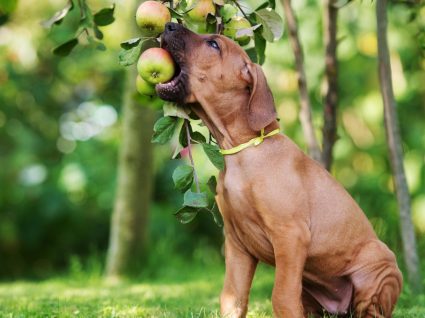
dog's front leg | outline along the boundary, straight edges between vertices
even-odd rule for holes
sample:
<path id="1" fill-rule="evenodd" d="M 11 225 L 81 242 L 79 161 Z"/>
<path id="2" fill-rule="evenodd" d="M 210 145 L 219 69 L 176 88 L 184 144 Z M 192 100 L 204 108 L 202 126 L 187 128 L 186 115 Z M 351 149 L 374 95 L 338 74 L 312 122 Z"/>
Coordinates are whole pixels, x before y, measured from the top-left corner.
<path id="1" fill-rule="evenodd" d="M 279 318 L 303 318 L 302 293 L 302 275 L 307 254 L 307 250 L 310 239 L 310 232 L 306 226 L 298 224 L 286 224 L 276 228 L 280 231 L 274 235 L 272 241 L 275 253 L 276 272 L 275 273 L 275 282 L 272 295 L 272 303 L 275 316 Z"/>
<path id="2" fill-rule="evenodd" d="M 240 318 L 246 316 L 249 296 L 249 292 L 256 267 L 258 261 L 246 252 L 240 247 L 235 244 L 230 235 L 226 235 L 225 246 L 225 257 L 226 269 L 223 289 L 220 298 L 221 316 L 227 318 Z"/>

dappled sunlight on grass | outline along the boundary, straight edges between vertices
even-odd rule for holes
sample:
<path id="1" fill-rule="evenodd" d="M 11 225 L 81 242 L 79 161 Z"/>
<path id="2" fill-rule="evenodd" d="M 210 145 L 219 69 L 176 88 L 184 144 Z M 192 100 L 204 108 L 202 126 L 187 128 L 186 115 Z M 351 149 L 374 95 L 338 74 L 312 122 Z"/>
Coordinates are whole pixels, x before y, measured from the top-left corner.
<path id="1" fill-rule="evenodd" d="M 164 275 L 158 278 L 124 282 L 113 284 L 103 282 L 101 277 L 84 280 L 80 275 L 78 279 L 71 277 L 62 277 L 39 282 L 29 282 L 21 281 L 0 284 L 0 317 L 122 317 L 162 317 L 166 318 L 183 317 L 219 317 L 219 296 L 222 286 L 224 272 L 222 266 L 217 264 L 206 266 L 202 266 L 198 264 L 188 264 L 184 269 L 184 275 L 174 277 L 170 277 L 170 272 L 164 271 Z M 274 278 L 274 268 L 259 264 L 251 291 L 248 318 L 273 318 L 272 311 L 271 296 Z M 413 296 L 406 292 L 401 297 L 399 304 L 394 316 L 400 318 L 414 318 L 425 317 L 425 296 Z"/>

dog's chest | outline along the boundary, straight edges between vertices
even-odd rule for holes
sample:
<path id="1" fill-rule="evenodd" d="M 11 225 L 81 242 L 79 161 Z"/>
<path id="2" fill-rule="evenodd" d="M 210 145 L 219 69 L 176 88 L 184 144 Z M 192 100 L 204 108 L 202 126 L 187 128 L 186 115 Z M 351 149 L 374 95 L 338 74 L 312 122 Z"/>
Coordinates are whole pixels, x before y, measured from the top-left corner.
<path id="1" fill-rule="evenodd" d="M 229 181 L 220 177 L 217 200 L 224 221 L 224 225 L 226 229 L 226 235 L 231 235 L 236 243 L 241 245 L 251 254 L 262 261 L 270 264 L 274 264 L 274 252 L 261 216 L 256 209 L 254 199 L 251 194 L 250 183 L 243 178 L 234 177 Z"/>

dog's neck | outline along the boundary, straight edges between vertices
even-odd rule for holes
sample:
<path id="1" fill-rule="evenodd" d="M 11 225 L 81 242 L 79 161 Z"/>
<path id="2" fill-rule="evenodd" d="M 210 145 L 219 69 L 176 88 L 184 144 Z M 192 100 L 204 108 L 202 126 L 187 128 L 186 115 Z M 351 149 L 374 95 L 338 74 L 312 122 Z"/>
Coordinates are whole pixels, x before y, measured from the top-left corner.
<path id="1" fill-rule="evenodd" d="M 248 141 L 251 139 L 259 136 L 259 132 L 252 129 L 249 126 L 243 104 L 248 102 L 248 100 L 239 101 L 237 100 L 228 101 L 228 107 L 210 107 L 209 103 L 205 100 L 201 105 L 196 104 L 191 107 L 195 113 L 203 122 L 207 127 L 217 141 L 221 149 L 230 149 Z M 264 127 L 266 132 L 273 130 L 279 127 L 277 119 L 266 127 Z M 235 107 L 238 103 L 242 107 Z"/>

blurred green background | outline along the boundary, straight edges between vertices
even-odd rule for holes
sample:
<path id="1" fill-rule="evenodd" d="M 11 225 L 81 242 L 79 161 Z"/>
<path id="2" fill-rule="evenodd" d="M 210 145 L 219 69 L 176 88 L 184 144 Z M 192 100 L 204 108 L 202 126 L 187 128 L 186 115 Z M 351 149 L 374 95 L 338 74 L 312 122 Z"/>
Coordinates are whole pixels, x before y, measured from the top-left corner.
<path id="1" fill-rule="evenodd" d="M 72 36 L 79 20 L 76 10 L 59 26 L 47 31 L 39 24 L 65 5 L 63 0 L 36 1 L 21 0 L 5 25 L 0 26 L 0 279 L 8 281 L 20 278 L 47 278 L 71 271 L 86 271 L 102 275 L 108 243 L 110 218 L 113 207 L 117 170 L 118 151 L 121 139 L 122 95 L 125 69 L 118 64 L 119 43 L 127 39 L 125 35 L 129 22 L 123 14 L 126 1 L 116 1 L 116 22 L 104 28 L 106 51 L 99 51 L 89 45 L 79 45 L 67 58 L 53 56 L 52 49 Z M 338 112 L 338 139 L 335 146 L 333 174 L 355 198 L 370 219 L 379 237 L 395 251 L 403 268 L 398 215 L 387 151 L 383 121 L 383 108 L 379 91 L 374 6 L 371 1 L 356 1 L 341 9 L 339 22 L 340 100 Z M 425 252 L 425 63 L 424 49 L 425 9 L 401 4 L 392 4 L 389 11 L 389 36 L 394 88 L 396 96 L 405 156 L 405 167 L 413 205 L 413 216 L 423 267 Z M 173 145 L 154 147 L 154 193 L 149 214 L 149 249 L 140 276 L 154 278 L 173 268 L 176 275 L 181 275 L 187 263 L 222 266 L 222 229 L 216 226 L 209 215 L 202 215 L 189 225 L 180 225 L 172 214 L 181 204 L 181 196 L 173 187 L 171 173 L 178 162 L 169 160 L 173 152 Z M 264 68 L 275 99 L 284 132 L 304 148 L 304 143 L 298 116 L 299 109 L 297 79 L 293 66 L 293 55 L 286 34 L 281 40 L 268 46 Z M 304 46 L 306 68 L 318 137 L 322 124 L 322 97 L 324 70 L 324 51 L 322 41 L 321 5 L 317 1 L 301 0 L 292 3 L 299 19 L 301 40 Z M 216 171 L 200 150 L 195 147 L 195 163 L 202 181 Z M 94 11 L 109 5 L 109 1 L 94 0 L 89 3 Z"/>

